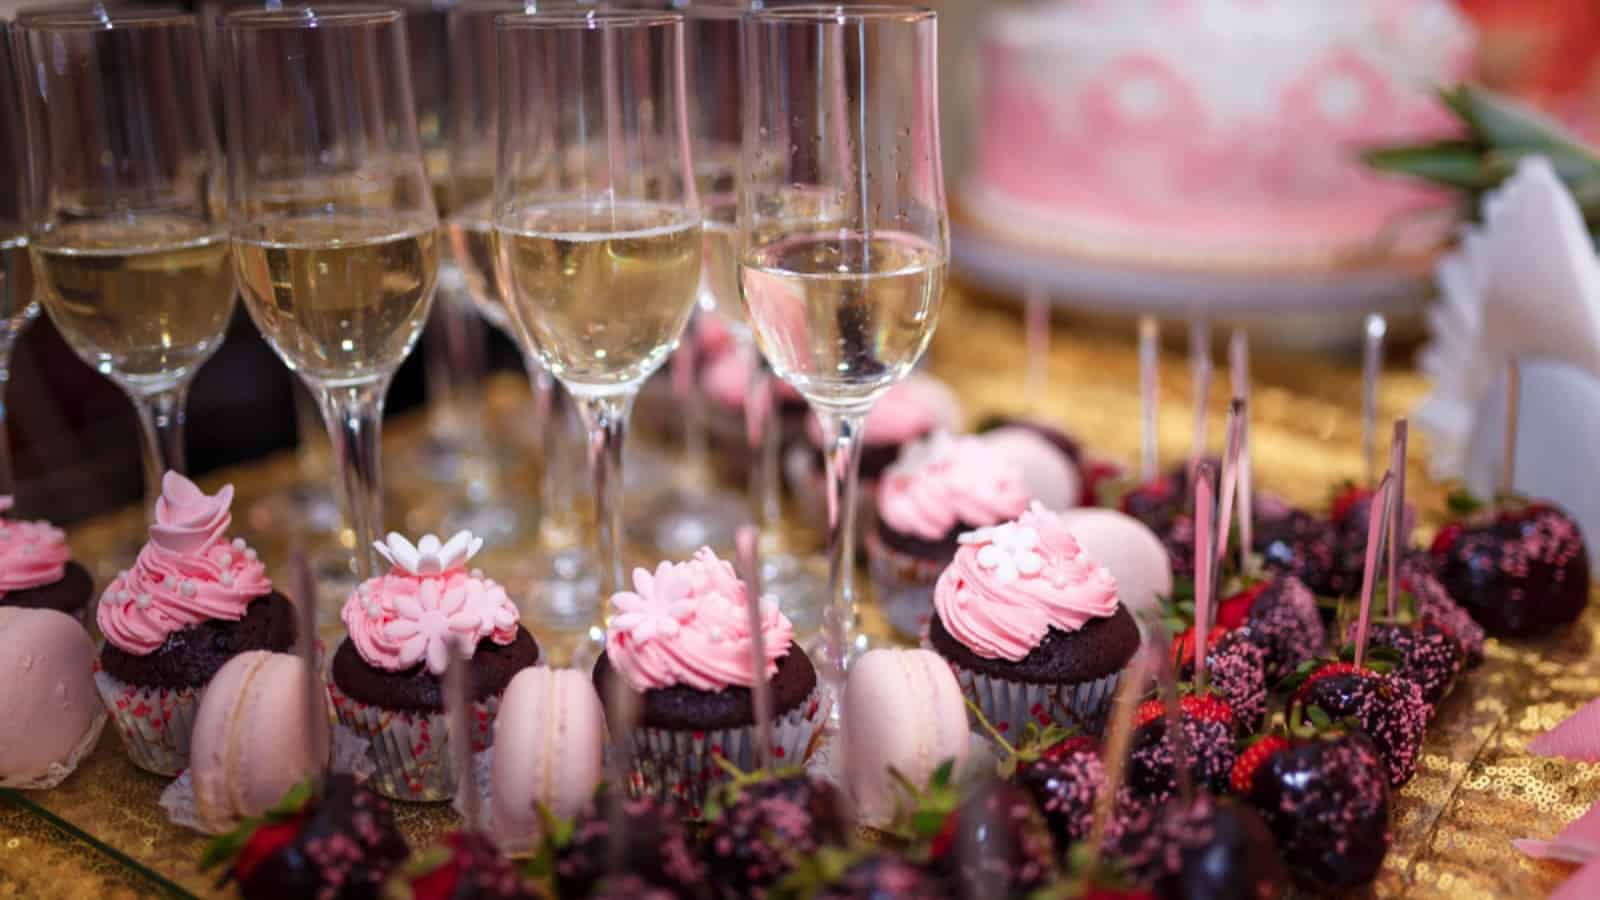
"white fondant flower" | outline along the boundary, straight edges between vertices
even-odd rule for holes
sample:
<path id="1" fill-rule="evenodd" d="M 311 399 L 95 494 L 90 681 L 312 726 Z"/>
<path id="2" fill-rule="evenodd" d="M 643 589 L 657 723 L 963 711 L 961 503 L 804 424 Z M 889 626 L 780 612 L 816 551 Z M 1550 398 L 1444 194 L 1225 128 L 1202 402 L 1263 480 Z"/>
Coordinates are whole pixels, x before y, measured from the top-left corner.
<path id="1" fill-rule="evenodd" d="M 438 537 L 427 533 L 414 546 L 403 536 L 394 532 L 389 533 L 383 541 L 374 542 L 374 547 L 395 568 L 405 573 L 418 576 L 439 575 L 462 567 L 482 548 L 483 540 L 464 530 L 458 532 L 443 544 Z"/>
<path id="2" fill-rule="evenodd" d="M 608 627 L 614 631 L 628 635 L 635 643 L 641 643 L 660 637 L 672 637 L 677 635 L 683 623 L 693 616 L 696 608 L 688 575 L 667 562 L 662 562 L 653 574 L 645 568 L 636 568 L 633 574 L 635 590 L 619 592 L 611 599 L 616 612 Z"/>
<path id="3" fill-rule="evenodd" d="M 980 545 L 976 557 L 979 567 L 995 572 L 995 576 L 1001 583 L 1010 583 L 1021 577 L 1038 576 L 1044 569 L 1045 559 L 1039 551 L 1040 542 L 1038 533 L 1034 528 L 1013 522 L 1003 524 L 962 534 L 958 539 L 961 543 Z"/>
<path id="4" fill-rule="evenodd" d="M 468 605 L 466 592 L 459 589 L 445 591 L 442 580 L 428 579 L 420 584 L 417 594 L 402 593 L 395 597 L 396 618 L 384 626 L 385 637 L 400 643 L 398 660 L 403 669 L 425 660 L 429 671 L 436 675 L 442 675 L 448 665 L 450 641 L 460 642 L 464 652 L 470 653 L 476 643 L 476 635 L 482 620 L 479 611 Z"/>

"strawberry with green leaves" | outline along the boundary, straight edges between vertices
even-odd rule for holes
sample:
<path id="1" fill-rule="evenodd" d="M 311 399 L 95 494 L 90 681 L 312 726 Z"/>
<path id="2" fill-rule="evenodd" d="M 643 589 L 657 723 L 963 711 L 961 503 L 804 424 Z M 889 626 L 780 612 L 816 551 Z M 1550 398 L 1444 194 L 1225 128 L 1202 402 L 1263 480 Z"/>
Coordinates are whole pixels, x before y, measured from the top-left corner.
<path id="1" fill-rule="evenodd" d="M 910 814 L 897 823 L 896 833 L 910 842 L 909 857 L 942 876 L 956 898 L 1020 898 L 1049 883 L 1056 874 L 1056 843 L 1028 791 L 1000 778 L 985 778 L 972 785 L 956 784 L 950 763 L 937 768 L 926 789 L 917 792 L 911 784 L 902 785 L 915 797 Z"/>
<path id="2" fill-rule="evenodd" d="M 1192 799 L 1175 798 L 1130 825 L 1118 843 L 1119 864 L 1133 882 L 1152 886 L 1157 896 L 1192 898 L 1251 898 L 1255 900 L 1273 900 L 1287 895 L 1289 880 L 1270 831 L 1256 810 L 1236 800 L 1199 792 Z"/>
<path id="3" fill-rule="evenodd" d="M 535 896 L 522 874 L 501 852 L 490 837 L 478 831 L 458 831 L 449 834 L 433 846 L 417 852 L 392 873 L 384 889 L 384 900 L 534 900 Z"/>
<path id="4" fill-rule="evenodd" d="M 357 784 L 351 775 L 326 775 L 319 796 L 313 796 L 312 782 L 305 782 L 290 791 L 278 805 L 260 817 L 247 819 L 235 830 L 212 841 L 202 856 L 201 869 L 227 864 L 226 880 L 235 881 L 244 900 L 290 897 L 315 897 L 321 900 L 370 900 L 379 896 L 385 877 L 409 855 L 406 843 L 396 828 L 389 802 Z"/>
<path id="5" fill-rule="evenodd" d="M 557 897 L 586 897 L 594 893 L 612 872 L 614 861 L 620 860 L 623 870 L 645 883 L 669 890 L 680 897 L 697 898 L 707 894 L 705 865 L 696 852 L 695 843 L 685 823 L 687 816 L 682 806 L 648 796 L 633 798 L 618 795 L 616 790 L 602 783 L 588 807 L 571 821 L 548 816 L 540 848 L 526 866 L 526 874 L 547 884 Z M 627 822 L 622 847 L 616 847 L 612 826 L 614 821 Z"/>
<path id="6" fill-rule="evenodd" d="M 829 782 L 813 778 L 798 769 L 768 774 L 735 772 L 732 779 L 713 789 L 702 811 L 705 824 L 702 845 L 709 876 L 717 896 L 731 900 L 766 897 L 805 857 L 814 855 L 826 847 L 847 847 L 851 833 L 839 791 Z"/>

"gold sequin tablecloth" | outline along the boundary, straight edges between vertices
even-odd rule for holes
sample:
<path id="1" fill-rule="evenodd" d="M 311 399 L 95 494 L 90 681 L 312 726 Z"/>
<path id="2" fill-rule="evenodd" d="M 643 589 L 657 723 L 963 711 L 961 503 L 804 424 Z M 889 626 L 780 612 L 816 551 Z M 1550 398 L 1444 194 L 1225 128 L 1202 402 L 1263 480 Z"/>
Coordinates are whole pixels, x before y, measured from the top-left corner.
<path id="1" fill-rule="evenodd" d="M 1600 657 L 1591 650 L 1600 634 L 1600 615 L 1593 608 L 1578 627 L 1542 643 L 1490 644 L 1486 663 L 1463 678 L 1430 730 L 1419 775 L 1396 796 L 1392 820 L 1393 847 L 1372 896 L 1432 898 L 1542 898 L 1570 872 L 1566 865 L 1525 859 L 1509 842 L 1519 836 L 1549 837 L 1600 797 L 1600 767 L 1533 758 L 1522 752 L 1527 741 L 1600 693 Z M 20 796 L 0 790 L 0 898 L 82 898 L 217 894 L 214 876 L 195 869 L 203 839 L 168 823 L 156 802 L 165 782 L 132 767 L 109 728 L 90 760 L 59 789 Z M 1052 348 L 1049 408 L 1029 410 L 1020 356 L 1021 334 L 1014 311 L 952 297 L 931 354 L 932 370 L 957 386 L 970 414 L 1031 412 L 1060 422 L 1102 454 L 1132 461 L 1138 450 L 1137 363 L 1131 336 L 1058 321 Z M 1253 442 L 1258 480 L 1300 504 L 1321 505 L 1335 482 L 1361 476 L 1358 366 L 1325 358 L 1255 354 Z M 1169 459 L 1184 453 L 1191 425 L 1187 367 L 1179 354 L 1163 359 L 1160 423 Z M 72 530 L 71 544 L 102 581 L 128 562 L 109 555 L 142 514 L 131 509 Z M 287 455 L 205 479 L 208 487 L 235 482 L 239 510 L 290 479 L 295 465 Z M 1425 389 L 1418 375 L 1395 368 L 1384 379 L 1380 402 L 1384 422 L 1413 408 Z M 1425 479 L 1417 447 L 1409 480 L 1427 532 L 1440 521 L 1445 488 Z M 453 815 L 442 807 L 400 806 L 401 825 L 415 842 L 453 826 Z M 507 375 L 490 382 L 488 404 L 492 423 L 510 428 L 524 389 Z M 392 460 L 414 448 L 424 434 L 420 420 L 401 418 L 389 423 L 385 451 Z M 285 557 L 284 534 L 253 531 L 246 516 L 237 516 L 236 528 L 281 567 Z M 1213 444 L 1220 442 L 1225 378 L 1218 378 L 1212 401 Z M 486 571 L 517 556 L 515 548 L 484 556 Z M 391 502 L 391 522 L 404 515 L 403 503 Z"/>

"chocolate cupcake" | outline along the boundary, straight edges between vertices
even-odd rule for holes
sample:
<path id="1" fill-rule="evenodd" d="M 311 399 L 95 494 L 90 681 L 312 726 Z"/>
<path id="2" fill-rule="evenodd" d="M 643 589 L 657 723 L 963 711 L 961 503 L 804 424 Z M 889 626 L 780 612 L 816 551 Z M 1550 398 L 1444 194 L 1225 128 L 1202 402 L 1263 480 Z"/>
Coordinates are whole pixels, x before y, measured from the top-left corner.
<path id="1" fill-rule="evenodd" d="M 885 615 L 893 627 L 908 637 L 920 637 L 931 615 L 933 588 L 940 574 L 955 557 L 961 533 L 1015 519 L 1027 508 L 1030 498 L 1017 467 L 980 438 L 939 433 L 907 447 L 900 460 L 886 472 L 878 487 L 876 522 L 866 538 L 869 565 Z"/>
<path id="2" fill-rule="evenodd" d="M 1107 569 L 1084 554 L 1061 517 L 1036 504 L 1016 521 L 962 535 L 955 559 L 939 578 L 934 595 L 935 612 L 929 626 L 929 643 L 951 665 L 963 689 L 998 731 L 1016 734 L 1029 722 L 1097 727 L 1122 670 L 1140 643 L 1137 625 L 1118 599 L 1117 585 Z"/>
<path id="3" fill-rule="evenodd" d="M 86 626 L 93 589 L 92 577 L 84 567 L 71 559 L 64 532 L 45 521 L 23 521 L 0 518 L 0 605 L 37 609 L 52 609 L 74 617 Z M 0 496 L 0 513 L 8 512 L 14 504 L 11 496 Z"/>
<path id="4" fill-rule="evenodd" d="M 629 691 L 636 718 L 632 730 L 633 786 L 646 793 L 683 802 L 698 812 L 708 789 L 726 778 L 723 759 L 746 771 L 755 768 L 755 711 L 750 686 L 753 682 L 747 589 L 730 565 L 705 548 L 685 563 L 662 562 L 654 571 L 635 569 L 634 589 L 612 597 L 615 613 L 608 628 L 606 648 L 595 665 L 594 679 L 616 736 L 618 691 Z M 809 758 L 829 712 L 811 661 L 793 640 L 793 627 L 770 596 L 759 599 L 766 664 L 763 674 L 773 695 L 772 752 L 779 766 L 801 766 Z"/>
<path id="5" fill-rule="evenodd" d="M 878 480 L 897 459 L 904 447 L 937 431 L 958 431 L 962 423 L 962 408 L 952 389 L 942 381 L 923 373 L 914 373 L 888 390 L 875 404 L 866 419 L 861 435 L 860 499 L 856 535 L 864 539 L 874 520 L 873 504 Z M 824 436 L 819 422 L 812 416 L 806 422 L 804 439 L 787 454 L 784 470 L 802 518 L 824 531 L 828 522 L 826 502 L 827 495 L 824 462 Z"/>
<path id="6" fill-rule="evenodd" d="M 172 777 L 188 767 L 190 737 L 202 689 L 227 661 L 246 650 L 290 651 L 295 641 L 295 613 L 287 598 L 274 590 L 256 553 L 241 539 L 226 537 L 231 518 L 232 485 L 208 496 L 185 477 L 169 471 L 164 477 L 148 539 L 132 568 L 119 574 L 102 593 L 96 619 L 105 640 L 95 682 L 134 764 L 158 774 Z"/>
<path id="7" fill-rule="evenodd" d="M 539 660 L 539 646 L 519 622 L 519 612 L 500 585 L 464 567 L 483 542 L 464 530 L 445 542 L 426 534 L 415 546 L 394 532 L 376 547 L 394 568 L 359 585 L 346 601 L 341 615 L 350 635 L 334 653 L 330 691 L 339 723 L 369 741 L 377 769 L 370 782 L 381 795 L 408 801 L 441 801 L 453 797 L 459 778 L 453 767 L 445 718 L 442 678 L 454 642 L 468 655 L 469 688 L 473 702 L 473 752 L 484 750 L 491 743 L 492 727 L 501 696 L 515 674 Z"/>

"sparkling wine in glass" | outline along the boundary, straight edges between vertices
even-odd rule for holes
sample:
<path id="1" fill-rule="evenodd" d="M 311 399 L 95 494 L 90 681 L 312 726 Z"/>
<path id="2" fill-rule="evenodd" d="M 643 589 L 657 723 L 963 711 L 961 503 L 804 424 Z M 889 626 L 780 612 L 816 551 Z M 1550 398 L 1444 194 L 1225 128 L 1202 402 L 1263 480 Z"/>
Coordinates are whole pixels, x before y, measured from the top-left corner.
<path id="1" fill-rule="evenodd" d="M 227 100 L 231 170 L 233 259 L 248 311 L 271 346 L 316 396 L 340 462 L 347 519 L 355 536 L 353 575 L 364 580 L 376 569 L 371 544 L 382 524 L 379 436 L 384 395 L 396 369 L 413 348 L 429 312 L 439 265 L 438 220 L 422 154 L 411 91 L 403 15 L 394 9 L 331 8 L 232 12 L 227 18 Z"/>
<path id="2" fill-rule="evenodd" d="M 787 6 L 755 11 L 749 21 L 739 205 L 739 276 L 743 302 L 759 347 L 778 375 L 806 397 L 824 426 L 831 524 L 830 605 L 824 613 L 823 652 L 833 680 L 841 681 L 848 656 L 863 645 L 854 633 L 853 571 L 855 513 L 863 421 L 878 397 L 912 370 L 928 346 L 940 311 L 949 242 L 940 156 L 935 12 L 911 7 L 843 5 Z"/>
<path id="3" fill-rule="evenodd" d="M 15 485 L 7 430 L 4 391 L 9 380 L 10 356 L 17 337 L 38 312 L 28 245 L 26 198 L 28 194 L 28 150 L 23 122 L 22 96 L 16 75 L 20 70 L 13 61 L 11 25 L 0 20 L 0 122 L 11 123 L 0 135 L 0 495 L 14 495 Z"/>
<path id="4" fill-rule="evenodd" d="M 34 166 L 28 226 L 37 295 L 63 337 L 81 359 L 122 387 L 134 402 L 142 428 L 146 493 L 157 490 L 164 470 L 184 471 L 183 427 L 186 392 L 195 372 L 219 347 L 234 307 L 234 278 L 228 255 L 225 183 L 199 29 L 191 15 L 96 8 L 92 10 L 26 13 L 18 24 L 24 51 L 29 140 Z"/>
<path id="5" fill-rule="evenodd" d="M 661 366 L 680 338 L 695 303 L 701 268 L 701 228 L 686 118 L 682 15 L 672 13 L 597 9 L 502 16 L 497 21 L 501 92 L 500 139 L 492 219 L 508 290 L 504 295 L 521 344 L 572 394 L 590 433 L 590 459 L 608 591 L 623 589 L 620 473 L 626 418 L 642 382 Z"/>

